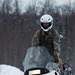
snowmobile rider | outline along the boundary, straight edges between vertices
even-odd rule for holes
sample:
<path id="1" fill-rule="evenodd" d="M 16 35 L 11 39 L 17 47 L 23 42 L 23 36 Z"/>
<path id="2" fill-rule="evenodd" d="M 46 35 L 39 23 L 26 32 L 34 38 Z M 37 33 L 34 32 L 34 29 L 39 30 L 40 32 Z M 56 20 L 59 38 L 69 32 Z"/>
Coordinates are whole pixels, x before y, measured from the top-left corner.
<path id="1" fill-rule="evenodd" d="M 38 30 L 34 35 L 32 39 L 32 46 L 42 46 L 46 47 L 49 52 L 53 57 L 56 63 L 59 63 L 57 64 L 62 65 L 62 62 L 59 57 L 60 55 L 60 40 L 58 32 L 54 29 L 53 28 L 53 19 L 51 15 L 46 14 L 44 15 L 40 18 L 40 24 L 41 22 L 40 27 L 42 28 Z M 31 62 L 32 62 L 32 61 L 31 60 Z"/>

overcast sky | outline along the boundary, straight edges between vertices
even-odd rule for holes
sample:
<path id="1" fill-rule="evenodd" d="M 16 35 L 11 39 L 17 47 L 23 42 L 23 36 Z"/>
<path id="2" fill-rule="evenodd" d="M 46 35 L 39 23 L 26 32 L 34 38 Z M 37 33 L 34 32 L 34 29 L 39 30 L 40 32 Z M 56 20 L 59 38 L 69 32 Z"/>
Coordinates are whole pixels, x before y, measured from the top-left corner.
<path id="1" fill-rule="evenodd" d="M 59 5 L 69 2 L 69 1 L 74 2 L 75 0 L 55 0 L 58 5 Z M 19 0 L 21 1 L 27 5 L 31 0 Z M 40 1 L 44 2 L 46 0 L 36 0 L 36 1 Z M 34 1 L 35 1 L 35 0 L 34 0 Z"/>
<path id="2" fill-rule="evenodd" d="M 19 2 L 20 7 L 21 11 L 21 12 L 25 12 L 26 9 L 29 3 L 31 3 L 35 4 L 33 3 L 36 1 L 36 6 L 40 6 L 39 2 L 38 4 L 39 1 L 44 3 L 45 1 L 45 0 L 18 0 Z M 70 3 L 75 2 L 75 0 L 59 0 L 55 0 L 54 4 L 60 5 L 65 4 L 70 2 L 68 1 L 70 1 L 72 2 Z M 12 6 L 13 4 L 15 0 L 12 0 Z M 0 2 L 3 1 L 5 0 L 0 0 Z M 32 1 L 33 1 L 34 2 L 32 2 Z"/>
<path id="3" fill-rule="evenodd" d="M 59 5 L 67 3 L 70 1 L 73 2 L 75 2 L 75 0 L 56 0 L 56 3 Z"/>
<path id="4" fill-rule="evenodd" d="M 37 3 L 40 1 L 41 2 L 45 2 L 45 0 L 24 0 L 19 0 L 19 3 L 22 10 L 23 8 L 22 12 L 26 10 L 23 10 L 28 6 L 29 2 L 31 3 L 33 1 L 33 2 L 36 1 L 36 5 L 41 6 Z M 55 0 L 55 3 L 58 5 L 60 5 L 65 4 L 70 2 L 68 1 L 70 1 L 72 2 L 70 3 L 75 2 L 75 0 L 59 0 Z"/>

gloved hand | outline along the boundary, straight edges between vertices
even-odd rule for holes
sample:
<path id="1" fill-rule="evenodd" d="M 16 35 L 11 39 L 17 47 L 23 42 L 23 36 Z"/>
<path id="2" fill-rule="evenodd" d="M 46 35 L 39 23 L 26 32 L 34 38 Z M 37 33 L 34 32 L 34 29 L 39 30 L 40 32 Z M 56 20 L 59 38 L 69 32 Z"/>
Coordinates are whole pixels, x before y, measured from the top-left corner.
<path id="1" fill-rule="evenodd" d="M 59 62 L 59 59 L 57 55 L 53 55 L 54 60 L 56 63 Z"/>
<path id="2" fill-rule="evenodd" d="M 58 64 L 61 69 L 65 68 L 64 67 L 63 63 L 61 59 L 60 58 Z"/>
<path id="3" fill-rule="evenodd" d="M 57 63 L 62 70 L 63 68 L 63 63 L 61 59 L 58 59 L 60 58 L 56 55 L 53 55 L 53 57 L 55 61 L 55 63 Z"/>

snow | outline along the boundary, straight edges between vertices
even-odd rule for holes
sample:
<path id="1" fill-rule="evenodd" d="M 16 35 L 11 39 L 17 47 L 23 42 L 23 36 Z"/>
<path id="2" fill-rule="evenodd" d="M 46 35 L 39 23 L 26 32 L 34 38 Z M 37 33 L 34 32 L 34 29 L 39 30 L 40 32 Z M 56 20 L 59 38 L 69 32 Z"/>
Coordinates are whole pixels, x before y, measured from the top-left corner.
<path id="1" fill-rule="evenodd" d="M 23 73 L 20 69 L 13 66 L 8 65 L 4 64 L 0 64 L 0 75 L 24 75 L 24 71 Z"/>
<path id="2" fill-rule="evenodd" d="M 60 34 L 59 36 L 61 39 L 65 37 L 64 36 Z"/>
<path id="3" fill-rule="evenodd" d="M 24 75 L 24 72 L 20 70 L 20 69 L 13 66 L 4 64 L 0 64 L 0 75 Z M 45 74 L 42 75 L 55 75 L 55 71 L 57 74 L 58 75 L 60 74 L 54 70 L 49 73 Z"/>

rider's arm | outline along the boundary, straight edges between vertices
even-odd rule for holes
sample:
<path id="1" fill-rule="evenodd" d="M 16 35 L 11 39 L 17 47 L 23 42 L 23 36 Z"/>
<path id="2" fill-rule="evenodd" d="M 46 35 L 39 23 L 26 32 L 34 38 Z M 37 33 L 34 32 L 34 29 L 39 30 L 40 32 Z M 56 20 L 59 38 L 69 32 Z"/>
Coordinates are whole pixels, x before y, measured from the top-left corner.
<path id="1" fill-rule="evenodd" d="M 32 39 L 32 46 L 39 46 L 39 38 L 40 30 L 38 30 L 34 35 Z"/>
<path id="2" fill-rule="evenodd" d="M 58 32 L 55 30 L 55 34 L 53 42 L 54 44 L 54 56 L 57 61 L 59 61 L 60 51 L 60 40 Z"/>
<path id="3" fill-rule="evenodd" d="M 39 29 L 34 35 L 32 39 L 32 48 L 30 54 L 30 58 L 29 63 L 30 63 L 34 62 L 35 56 L 35 50 L 37 50 L 33 48 L 37 48 L 34 46 L 39 46 L 39 32 L 40 34 Z"/>

